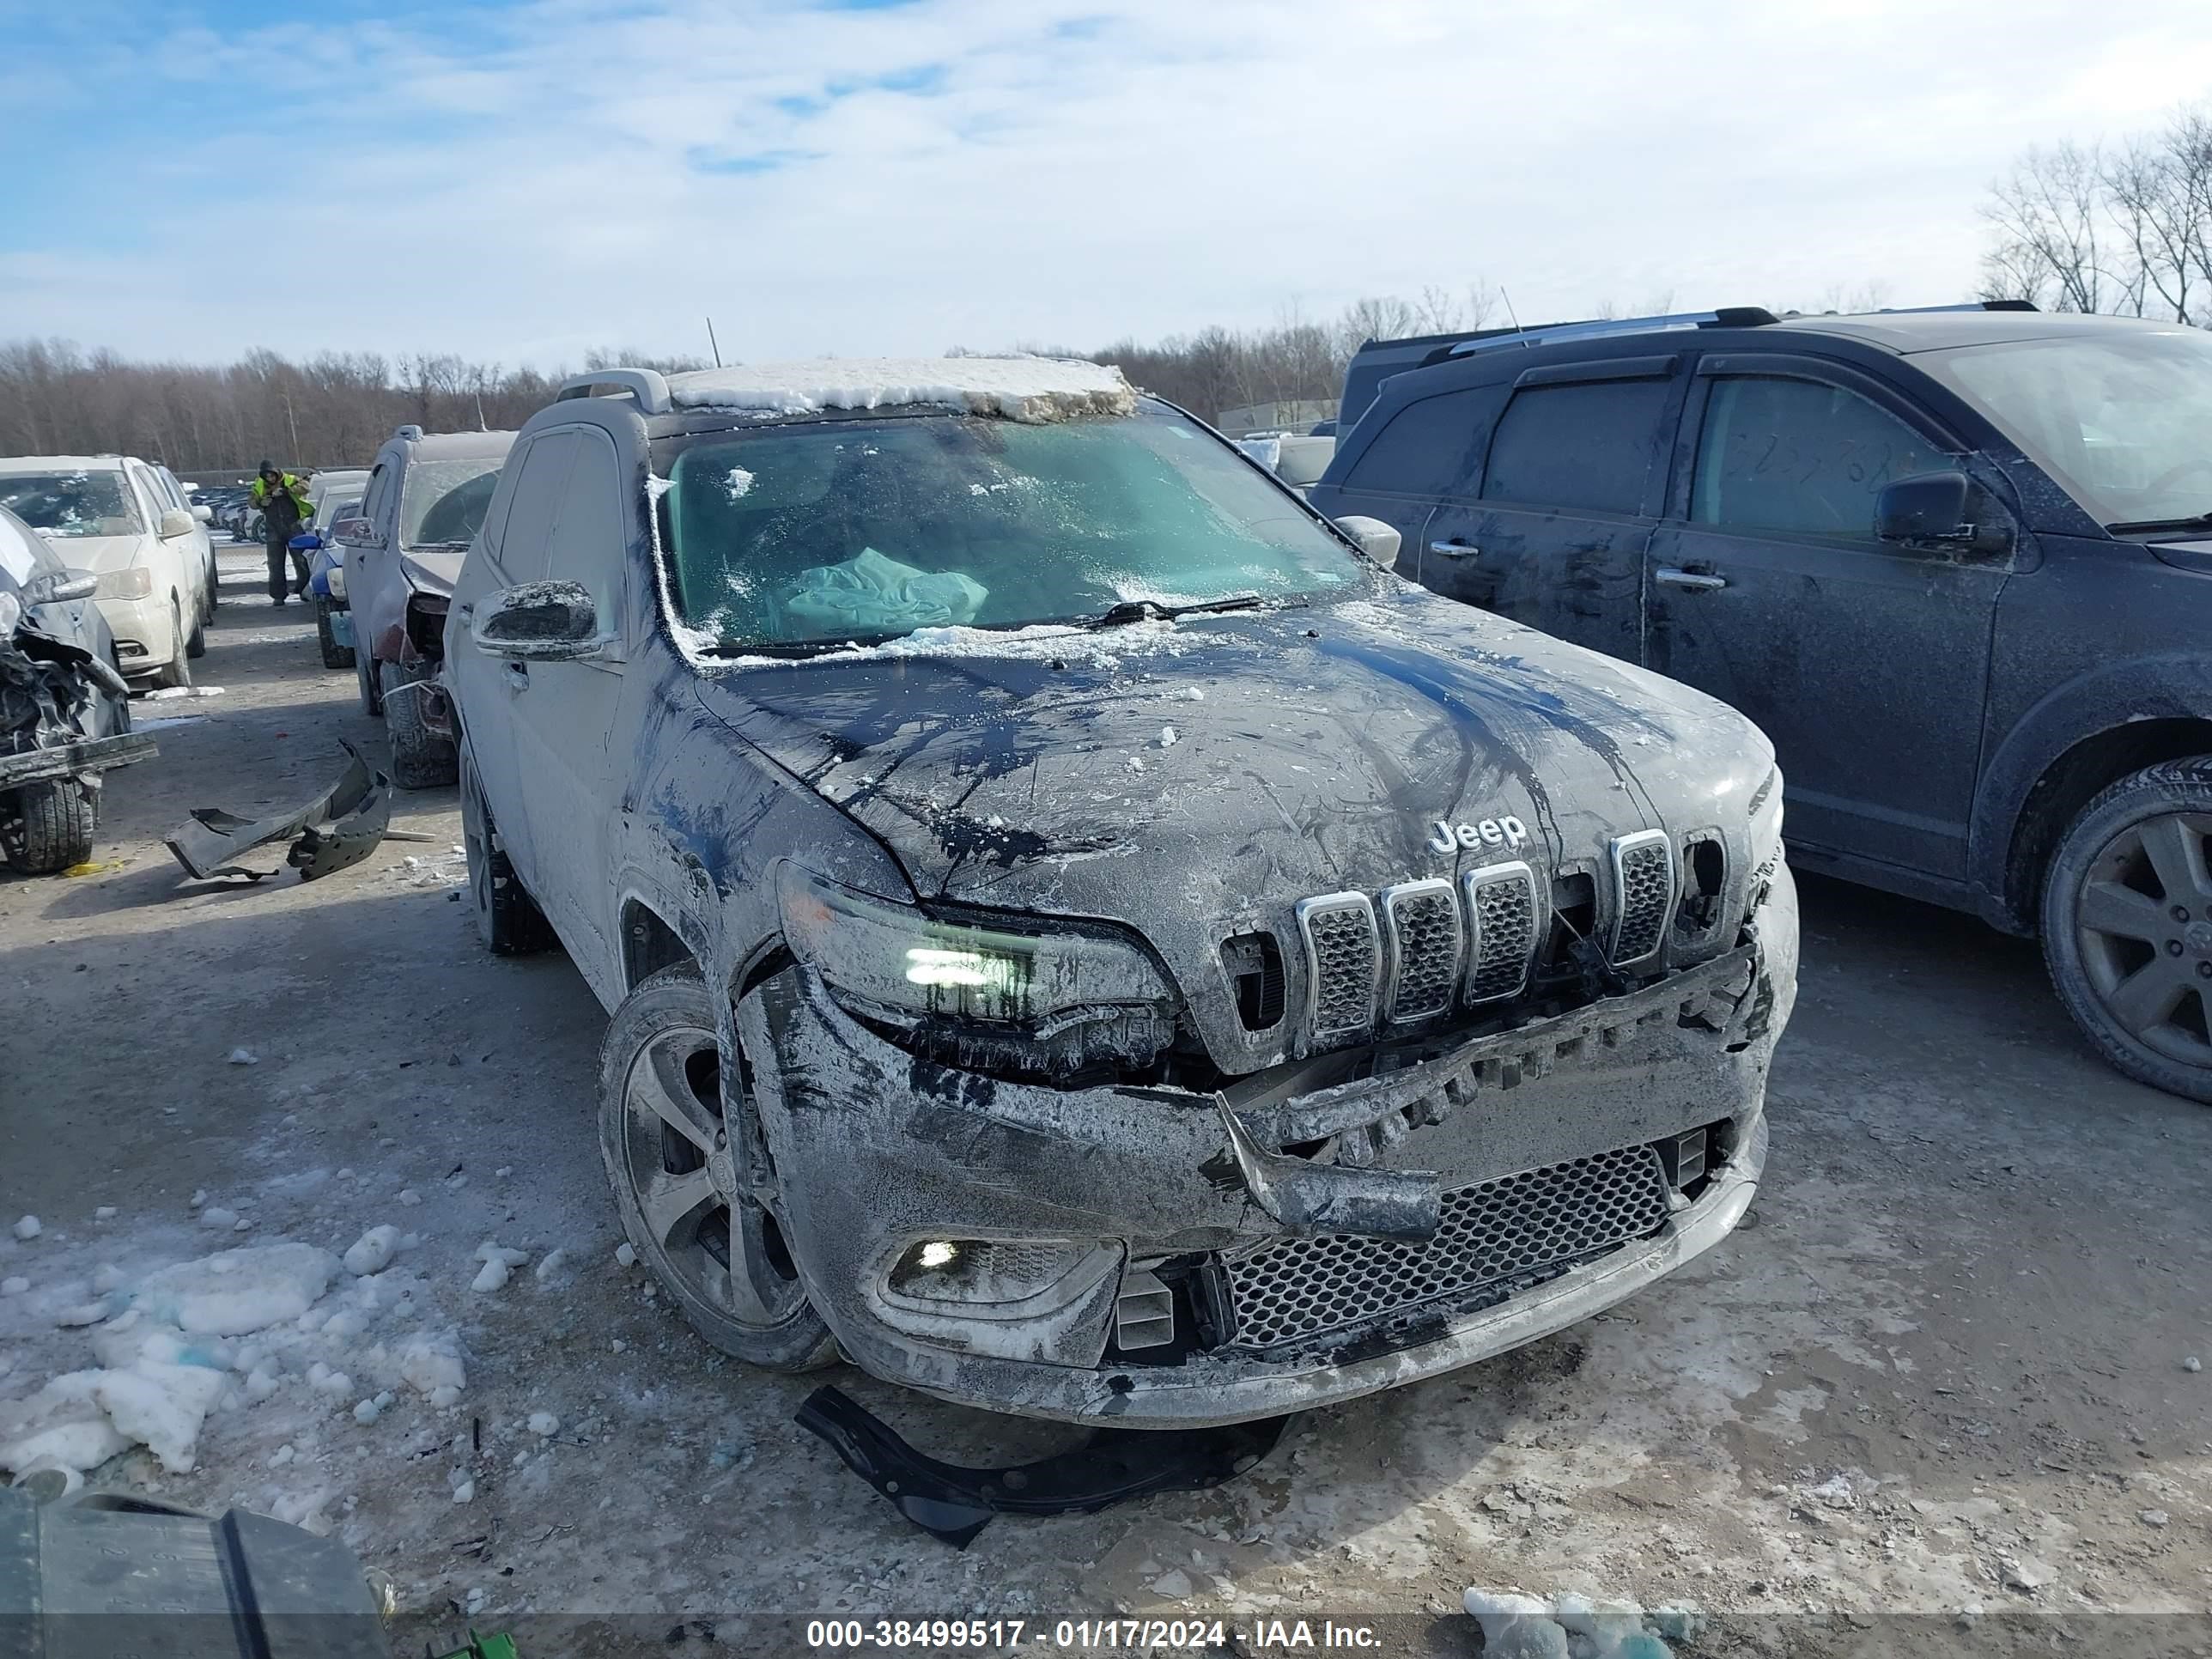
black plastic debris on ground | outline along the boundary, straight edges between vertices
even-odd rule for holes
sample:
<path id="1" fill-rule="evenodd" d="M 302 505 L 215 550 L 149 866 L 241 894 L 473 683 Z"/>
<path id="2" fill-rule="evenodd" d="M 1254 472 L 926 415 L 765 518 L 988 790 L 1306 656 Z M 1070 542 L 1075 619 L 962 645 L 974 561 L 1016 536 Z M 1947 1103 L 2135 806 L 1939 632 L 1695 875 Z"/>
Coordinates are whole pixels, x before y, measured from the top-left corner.
<path id="1" fill-rule="evenodd" d="M 1272 1452 L 1291 1419 L 1288 1416 L 1212 1428 L 1160 1431 L 1097 1428 L 1079 1445 L 1033 1462 L 1004 1468 L 969 1468 L 942 1462 L 920 1453 L 885 1424 L 836 1388 L 824 1386 L 810 1395 L 795 1416 L 797 1423 L 825 1441 L 850 1468 L 918 1528 L 963 1549 L 998 1515 L 1049 1516 L 1097 1512 L 1123 1501 L 1158 1492 L 1207 1490 L 1249 1471 Z"/>
<path id="2" fill-rule="evenodd" d="M 387 835 L 393 801 L 392 779 L 372 768 L 352 743 L 339 740 L 351 759 L 344 773 L 324 792 L 294 811 L 252 820 L 216 807 L 193 809 L 189 820 L 165 838 L 165 844 L 191 875 L 200 879 L 237 875 L 256 882 L 274 871 L 258 871 L 232 861 L 248 850 L 280 839 L 292 842 L 284 860 L 307 881 L 343 870 L 363 860 Z"/>

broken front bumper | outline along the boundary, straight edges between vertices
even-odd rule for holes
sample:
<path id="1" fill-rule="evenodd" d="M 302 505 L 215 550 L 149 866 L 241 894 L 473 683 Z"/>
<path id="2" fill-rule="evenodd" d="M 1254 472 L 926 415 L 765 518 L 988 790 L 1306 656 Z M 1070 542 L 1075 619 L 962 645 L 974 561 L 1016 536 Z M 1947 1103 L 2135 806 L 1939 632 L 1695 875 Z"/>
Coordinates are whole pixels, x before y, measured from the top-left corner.
<path id="1" fill-rule="evenodd" d="M 1443 1224 L 1431 1241 L 1409 1241 L 1395 1215 L 1353 1237 L 1265 1206 L 1211 1097 L 1140 1087 L 1060 1091 L 945 1069 L 906 1053 L 846 1014 L 807 969 L 787 969 L 738 1010 L 746 1047 L 778 1062 L 754 1067 L 794 1253 L 811 1296 L 849 1356 L 871 1372 L 957 1402 L 1020 1414 L 1163 1428 L 1228 1423 L 1313 1407 L 1453 1370 L 1580 1322 L 1682 1264 L 1728 1235 L 1747 1209 L 1765 1162 L 1766 1067 L 1795 993 L 1796 900 L 1785 870 L 1744 945 L 1639 991 L 1468 1043 L 1410 1068 L 1238 1115 L 1252 1145 L 1338 1167 L 1353 1185 L 1382 1172 L 1434 1171 Z"/>
<path id="2" fill-rule="evenodd" d="M 40 781 L 91 775 L 151 757 L 157 752 L 155 734 L 125 732 L 105 738 L 36 749 L 0 757 L 0 792 Z"/>

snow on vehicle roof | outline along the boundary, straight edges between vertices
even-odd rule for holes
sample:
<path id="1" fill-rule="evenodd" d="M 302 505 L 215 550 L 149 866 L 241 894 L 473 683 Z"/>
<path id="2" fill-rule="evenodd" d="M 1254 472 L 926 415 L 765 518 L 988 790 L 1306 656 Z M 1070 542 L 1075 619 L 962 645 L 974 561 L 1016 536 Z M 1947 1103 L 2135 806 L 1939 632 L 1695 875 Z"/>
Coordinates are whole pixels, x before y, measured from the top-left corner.
<path id="1" fill-rule="evenodd" d="M 40 474 L 121 470 L 125 458 L 114 454 L 94 456 L 59 455 L 0 457 L 0 473 L 33 473 Z"/>
<path id="2" fill-rule="evenodd" d="M 1135 393 L 1119 368 L 1084 361 L 1027 356 L 988 358 L 967 356 L 929 359 L 855 359 L 748 365 L 678 374 L 667 378 L 671 399 L 678 407 L 731 409 L 787 416 L 912 404 L 939 405 L 1034 424 L 1095 415 L 1118 416 L 1134 412 Z"/>

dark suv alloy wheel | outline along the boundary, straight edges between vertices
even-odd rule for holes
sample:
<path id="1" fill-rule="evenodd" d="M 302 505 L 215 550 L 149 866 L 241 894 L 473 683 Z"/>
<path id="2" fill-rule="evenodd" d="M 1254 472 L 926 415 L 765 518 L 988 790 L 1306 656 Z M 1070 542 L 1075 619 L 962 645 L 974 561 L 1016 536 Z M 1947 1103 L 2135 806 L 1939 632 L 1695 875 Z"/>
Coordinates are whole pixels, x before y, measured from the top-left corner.
<path id="1" fill-rule="evenodd" d="M 2045 960 L 2062 1001 L 2102 1053 L 2120 1070 L 2140 1081 L 2197 1101 L 2212 1103 L 2212 756 L 2162 763 L 2121 779 L 2088 802 L 2069 828 L 2051 862 L 2041 911 Z"/>
<path id="2" fill-rule="evenodd" d="M 766 1370 L 800 1372 L 834 1362 L 837 1346 L 807 1296 L 765 1192 L 773 1191 L 773 1176 L 757 1181 L 750 1161 L 766 1153 L 757 1129 L 725 1121 L 721 1057 L 713 996 L 696 965 L 685 962 L 643 979 L 617 1011 L 602 1048 L 599 1115 L 602 1153 L 625 1229 L 633 1245 L 707 1342 Z"/>

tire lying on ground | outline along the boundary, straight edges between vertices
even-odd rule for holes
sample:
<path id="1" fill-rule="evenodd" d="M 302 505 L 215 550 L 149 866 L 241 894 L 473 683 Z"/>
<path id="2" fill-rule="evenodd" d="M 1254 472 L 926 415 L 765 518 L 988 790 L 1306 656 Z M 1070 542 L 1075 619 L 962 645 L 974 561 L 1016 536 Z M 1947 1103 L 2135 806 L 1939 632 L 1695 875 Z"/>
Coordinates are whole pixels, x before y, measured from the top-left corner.
<path id="1" fill-rule="evenodd" d="M 465 746 L 458 757 L 464 839 L 471 890 L 480 937 L 489 950 L 499 955 L 526 955 L 548 949 L 558 941 L 535 902 L 525 890 L 501 843 Z"/>
<path id="2" fill-rule="evenodd" d="M 2059 997 L 2086 1035 L 2116 1068 L 2142 1082 L 2203 1103 L 2212 1101 L 2212 756 L 2158 764 L 2123 778 L 2089 801 L 2069 825 L 2047 868 L 2040 927 L 2046 963 Z"/>
<path id="3" fill-rule="evenodd" d="M 380 663 L 377 667 L 392 761 L 392 778 L 403 788 L 417 789 L 453 783 L 458 774 L 453 744 L 431 732 L 423 722 L 420 691 L 410 689 L 428 680 L 428 673 L 400 665 Z"/>
<path id="4" fill-rule="evenodd" d="M 685 963 L 660 970 L 641 981 L 617 1010 L 602 1048 L 600 1082 L 601 1151 L 630 1243 L 703 1338 L 717 1348 L 764 1369 L 800 1372 L 835 1362 L 837 1345 L 805 1291 L 773 1212 L 761 1202 L 736 1148 L 763 1143 L 744 1125 L 724 1123 L 714 1000 L 695 964 Z"/>
<path id="5" fill-rule="evenodd" d="M 52 873 L 89 860 L 98 818 L 94 792 L 74 779 L 58 779 L 31 784 L 0 798 L 0 848 L 10 865 L 27 874 Z"/>
<path id="6" fill-rule="evenodd" d="M 356 652 L 352 647 L 339 644 L 336 639 L 331 623 L 331 609 L 328 599 L 319 597 L 314 600 L 318 635 L 322 663 L 325 667 L 336 669 L 354 666 L 356 663 Z"/>

